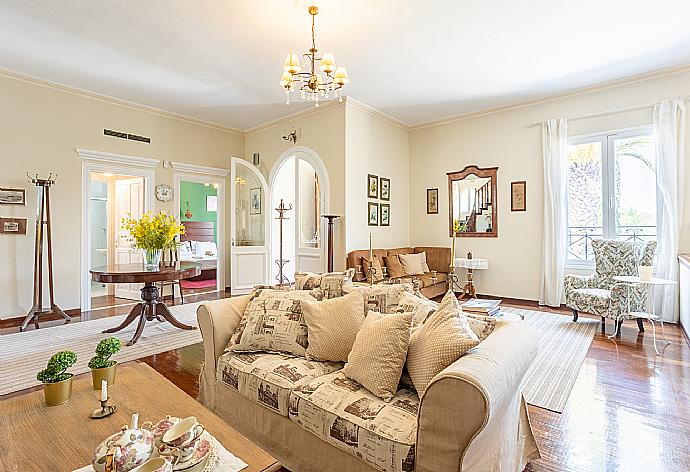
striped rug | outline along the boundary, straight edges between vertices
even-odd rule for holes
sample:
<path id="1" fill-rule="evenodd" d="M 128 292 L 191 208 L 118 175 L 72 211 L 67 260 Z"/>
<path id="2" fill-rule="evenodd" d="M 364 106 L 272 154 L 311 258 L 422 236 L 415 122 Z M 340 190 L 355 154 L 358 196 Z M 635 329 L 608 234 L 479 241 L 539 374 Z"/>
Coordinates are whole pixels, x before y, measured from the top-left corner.
<path id="1" fill-rule="evenodd" d="M 125 346 L 124 344 L 132 338 L 137 325 L 136 321 L 123 330 L 112 334 L 102 334 L 103 330 L 117 325 L 126 317 L 123 315 L 33 330 L 21 333 L 0 336 L 0 396 L 41 384 L 35 378 L 37 372 L 44 368 L 49 358 L 58 350 L 73 350 L 77 356 L 77 362 L 69 371 L 75 374 L 89 372 L 88 362 L 94 354 L 95 347 L 101 339 L 110 336 L 119 338 L 123 342 L 123 349 L 112 357 L 119 362 L 124 362 L 202 342 L 202 338 L 199 330 L 181 330 L 166 322 L 151 321 L 147 322 L 142 335 L 134 346 Z M 197 326 L 196 310 L 201 302 L 169 307 L 171 312 L 177 319 L 186 324 Z"/>
<path id="2" fill-rule="evenodd" d="M 559 413 L 563 412 L 595 333 L 599 325 L 597 320 L 581 317 L 576 324 L 569 315 L 559 314 L 512 308 L 503 308 L 501 311 L 525 316 L 524 322 L 536 330 L 540 338 L 540 347 L 539 354 L 526 374 L 523 383 L 523 394 L 527 403 Z"/>

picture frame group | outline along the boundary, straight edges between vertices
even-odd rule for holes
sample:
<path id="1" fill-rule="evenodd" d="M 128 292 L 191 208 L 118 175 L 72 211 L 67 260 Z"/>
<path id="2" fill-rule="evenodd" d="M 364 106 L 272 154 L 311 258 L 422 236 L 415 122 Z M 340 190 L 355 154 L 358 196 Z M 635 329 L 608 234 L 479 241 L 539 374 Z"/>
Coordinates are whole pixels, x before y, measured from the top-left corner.
<path id="1" fill-rule="evenodd" d="M 367 174 L 367 199 L 377 199 L 388 202 L 391 200 L 391 182 L 389 178 L 382 177 L 372 174 Z M 367 207 L 367 224 L 370 226 L 390 226 L 390 203 L 381 203 L 369 201 Z"/>

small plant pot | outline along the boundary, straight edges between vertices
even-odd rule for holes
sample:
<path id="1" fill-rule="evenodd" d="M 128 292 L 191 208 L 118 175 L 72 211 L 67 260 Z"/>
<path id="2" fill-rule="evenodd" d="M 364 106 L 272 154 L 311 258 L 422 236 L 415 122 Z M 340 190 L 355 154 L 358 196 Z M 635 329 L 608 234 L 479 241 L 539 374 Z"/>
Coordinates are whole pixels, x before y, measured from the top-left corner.
<path id="1" fill-rule="evenodd" d="M 108 386 L 115 385 L 115 378 L 117 362 L 111 366 L 105 368 L 91 369 L 92 379 L 92 386 L 94 390 L 100 390 L 102 380 L 107 380 Z"/>
<path id="2" fill-rule="evenodd" d="M 65 403 L 71 399 L 72 391 L 72 383 L 73 377 L 59 382 L 51 383 L 43 383 L 44 390 L 45 402 L 47 406 L 56 406 Z"/>

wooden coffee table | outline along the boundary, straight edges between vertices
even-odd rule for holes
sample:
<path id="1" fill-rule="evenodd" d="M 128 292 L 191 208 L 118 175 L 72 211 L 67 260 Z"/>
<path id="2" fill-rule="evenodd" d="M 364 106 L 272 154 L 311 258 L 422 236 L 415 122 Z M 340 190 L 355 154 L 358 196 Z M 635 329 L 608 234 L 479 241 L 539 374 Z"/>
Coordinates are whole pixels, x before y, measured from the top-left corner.
<path id="1" fill-rule="evenodd" d="M 171 263 L 161 263 L 158 270 L 149 271 L 144 269 L 143 263 L 117 264 L 94 268 L 90 271 L 93 281 L 103 283 L 144 283 L 141 292 L 142 301 L 134 306 L 129 314 L 120 325 L 103 331 L 105 333 L 112 333 L 122 330 L 138 318 L 138 323 L 134 336 L 126 345 L 131 346 L 137 342 L 143 331 L 146 322 L 156 319 L 160 321 L 164 320 L 181 329 L 192 330 L 197 328 L 182 323 L 175 318 L 164 303 L 159 300 L 159 290 L 155 284 L 159 282 L 171 282 L 201 275 L 200 265 L 196 263 L 184 262 L 173 262 Z"/>
<path id="2" fill-rule="evenodd" d="M 74 382 L 72 400 L 65 404 L 47 408 L 43 401 L 43 391 L 38 391 L 1 401 L 0 439 L 4 453 L 0 455 L 0 470 L 7 472 L 52 471 L 68 472 L 90 464 L 94 450 L 103 439 L 120 430 L 123 425 L 128 424 L 132 413 L 140 413 L 140 423 L 147 420 L 156 422 L 168 415 L 181 417 L 196 416 L 209 432 L 229 451 L 249 465 L 243 472 L 274 472 L 280 469 L 279 462 L 228 425 L 222 420 L 146 364 L 137 362 L 118 365 L 116 383 L 109 387 L 111 403 L 119 408 L 114 414 L 104 419 L 94 420 L 89 418 L 90 413 L 99 406 L 99 391 L 92 389 L 90 373 L 78 376 Z"/>

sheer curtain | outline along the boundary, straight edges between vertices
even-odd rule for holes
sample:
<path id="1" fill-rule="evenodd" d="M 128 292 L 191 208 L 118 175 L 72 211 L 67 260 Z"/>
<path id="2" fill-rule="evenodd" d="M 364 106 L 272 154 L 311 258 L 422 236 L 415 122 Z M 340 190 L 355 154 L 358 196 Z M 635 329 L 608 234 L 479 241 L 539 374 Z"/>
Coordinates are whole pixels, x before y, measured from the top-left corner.
<path id="1" fill-rule="evenodd" d="M 653 121 L 657 166 L 656 173 L 658 196 L 658 249 L 656 275 L 661 278 L 678 281 L 678 262 L 677 258 L 679 250 L 680 228 L 683 209 L 685 121 L 685 107 L 683 98 L 663 101 L 654 106 Z M 678 311 L 677 286 L 660 286 L 655 289 L 654 304 L 654 312 L 663 317 L 664 321 L 678 322 L 679 318 Z"/>
<path id="2" fill-rule="evenodd" d="M 544 210 L 543 233 L 543 246 L 541 266 L 541 280 L 539 300 L 539 305 L 557 306 L 561 304 L 564 289 L 563 285 L 564 281 L 565 261 L 567 253 L 567 156 L 568 149 L 567 132 L 567 120 L 562 118 L 545 121 L 542 126 L 543 170 L 544 168 Z"/>

